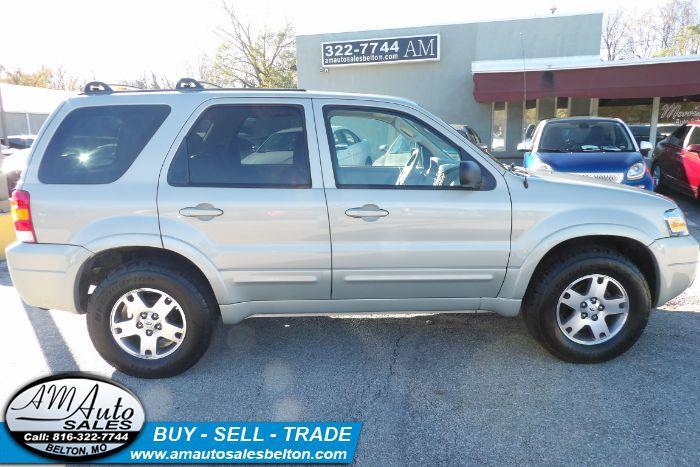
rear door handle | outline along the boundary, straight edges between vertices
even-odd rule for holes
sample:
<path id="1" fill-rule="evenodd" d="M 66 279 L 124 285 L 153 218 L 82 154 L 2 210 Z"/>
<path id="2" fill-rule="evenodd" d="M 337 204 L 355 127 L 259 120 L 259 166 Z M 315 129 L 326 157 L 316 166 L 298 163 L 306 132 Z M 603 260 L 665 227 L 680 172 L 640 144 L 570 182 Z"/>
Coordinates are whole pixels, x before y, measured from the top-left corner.
<path id="1" fill-rule="evenodd" d="M 194 207 L 187 207 L 180 209 L 179 213 L 183 216 L 188 217 L 196 217 L 202 220 L 208 220 L 214 217 L 219 216 L 223 214 L 223 210 L 214 207 L 208 203 L 201 203 Z"/>
<path id="2" fill-rule="evenodd" d="M 347 216 L 355 218 L 361 218 L 367 221 L 374 221 L 389 214 L 388 211 L 380 208 L 376 205 L 372 204 L 367 204 L 363 206 L 348 209 L 344 212 Z"/>

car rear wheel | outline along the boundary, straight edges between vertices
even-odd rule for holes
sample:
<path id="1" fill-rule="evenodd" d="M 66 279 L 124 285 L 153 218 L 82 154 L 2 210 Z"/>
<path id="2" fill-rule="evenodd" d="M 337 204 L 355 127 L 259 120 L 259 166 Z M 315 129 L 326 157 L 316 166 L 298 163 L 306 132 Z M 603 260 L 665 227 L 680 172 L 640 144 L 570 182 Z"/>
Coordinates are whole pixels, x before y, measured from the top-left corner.
<path id="1" fill-rule="evenodd" d="M 627 351 L 637 340 L 646 326 L 651 306 L 651 295 L 645 278 L 634 263 L 615 250 L 604 248 L 594 248 L 589 251 L 581 251 L 568 254 L 546 264 L 543 272 L 535 278 L 524 301 L 523 314 L 530 333 L 551 353 L 562 360 L 578 363 L 591 363 L 607 361 Z"/>
<path id="2" fill-rule="evenodd" d="M 195 275 L 180 271 L 176 268 L 163 265 L 139 261 L 127 265 L 111 273 L 101 282 L 90 296 L 87 315 L 88 332 L 94 345 L 103 358 L 119 370 L 129 375 L 146 378 L 168 377 L 183 372 L 199 360 L 207 348 L 217 319 L 216 303 Z"/>

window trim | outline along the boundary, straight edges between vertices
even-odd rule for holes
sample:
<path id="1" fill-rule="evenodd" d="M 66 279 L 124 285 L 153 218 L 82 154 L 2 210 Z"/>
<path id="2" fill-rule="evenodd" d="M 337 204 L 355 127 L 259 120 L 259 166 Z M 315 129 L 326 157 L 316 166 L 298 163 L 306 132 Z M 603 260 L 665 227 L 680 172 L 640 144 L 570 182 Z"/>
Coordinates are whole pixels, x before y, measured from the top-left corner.
<path id="1" fill-rule="evenodd" d="M 127 174 L 133 165 L 163 126 L 172 112 L 172 108 L 170 105 L 161 103 L 137 103 L 133 104 L 118 104 L 92 105 L 77 107 L 69 111 L 61 117 L 41 153 L 41 157 L 36 170 L 37 179 L 41 184 L 50 185 L 73 185 L 80 186 L 103 185 L 109 185 L 118 181 Z M 91 182 L 78 183 L 74 182 L 65 182 L 47 181 L 42 175 L 42 167 L 46 160 L 46 154 L 53 140 L 63 124 L 73 113 L 87 109 L 95 109 L 114 108 L 117 107 L 161 107 L 167 109 L 167 111 L 156 129 L 144 143 L 140 151 L 134 157 L 119 176 L 109 181 Z M 34 142 L 38 139 L 38 135 Z"/>
<path id="2" fill-rule="evenodd" d="M 166 181 L 169 186 L 179 188 L 250 188 L 273 189 L 311 189 L 313 183 L 311 169 L 311 154 L 309 144 L 309 134 L 307 130 L 306 115 L 304 105 L 298 104 L 276 102 L 274 103 L 214 103 L 201 110 L 199 114 L 192 124 L 188 128 L 174 153 L 169 165 L 166 175 Z M 307 163 L 305 167 L 308 175 L 308 183 L 294 185 L 282 184 L 238 183 L 204 183 L 200 182 L 194 183 L 190 181 L 183 183 L 179 183 L 171 181 L 171 175 L 180 150 L 187 140 L 193 130 L 205 116 L 208 111 L 217 107 L 281 107 L 299 109 L 301 112 L 301 127 L 305 137 L 307 153 Z M 188 167 L 188 177 L 189 175 L 189 165 Z"/>
<path id="3" fill-rule="evenodd" d="M 476 158 L 470 155 L 465 149 L 424 120 L 407 112 L 383 107 L 358 105 L 328 104 L 323 106 L 323 117 L 329 153 L 333 170 L 333 175 L 336 189 L 375 189 L 386 190 L 390 189 L 407 190 L 435 190 L 490 191 L 495 190 L 498 184 L 497 178 Z M 338 176 L 339 164 L 334 144 L 330 144 L 334 141 L 329 113 L 337 109 L 365 112 L 381 112 L 409 118 L 425 126 L 457 149 L 460 155 L 460 163 L 465 161 L 465 156 L 477 164 L 480 168 L 493 182 L 486 188 L 482 189 L 459 186 L 407 185 L 346 184 L 339 183 Z"/>

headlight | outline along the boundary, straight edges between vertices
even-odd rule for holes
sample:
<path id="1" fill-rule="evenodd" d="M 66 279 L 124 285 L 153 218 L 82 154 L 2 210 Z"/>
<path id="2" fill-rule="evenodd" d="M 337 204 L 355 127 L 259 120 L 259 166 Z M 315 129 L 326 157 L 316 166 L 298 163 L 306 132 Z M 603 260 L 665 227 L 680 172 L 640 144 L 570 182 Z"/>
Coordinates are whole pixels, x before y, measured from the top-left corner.
<path id="1" fill-rule="evenodd" d="M 641 179 L 644 175 L 646 171 L 646 166 L 644 162 L 639 162 L 632 165 L 628 170 L 626 176 L 628 180 L 634 180 Z"/>
<path id="2" fill-rule="evenodd" d="M 537 171 L 545 171 L 553 174 L 553 170 L 551 166 L 543 162 L 539 159 L 535 157 L 532 164 L 531 169 Z"/>
<path id="3" fill-rule="evenodd" d="M 664 214 L 664 218 L 666 222 L 671 236 L 685 236 L 690 234 L 687 227 L 686 221 L 683 214 L 680 209 L 677 208 L 668 210 Z"/>

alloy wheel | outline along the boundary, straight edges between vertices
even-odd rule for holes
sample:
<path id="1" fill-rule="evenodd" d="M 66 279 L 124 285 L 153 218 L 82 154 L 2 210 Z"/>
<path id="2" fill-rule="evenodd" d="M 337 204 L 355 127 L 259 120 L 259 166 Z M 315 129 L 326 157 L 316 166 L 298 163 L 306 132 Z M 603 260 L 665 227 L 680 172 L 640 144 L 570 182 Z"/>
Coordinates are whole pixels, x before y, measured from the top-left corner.
<path id="1" fill-rule="evenodd" d="M 579 278 L 569 284 L 559 298 L 556 311 L 557 321 L 559 328 L 566 338 L 579 344 L 588 345 L 596 345 L 608 341 L 621 331 L 627 319 L 630 307 L 628 294 L 622 285 L 612 277 L 601 274 L 591 274 Z"/>
<path id="2" fill-rule="evenodd" d="M 118 299 L 112 309 L 110 316 L 110 328 L 112 336 L 118 345 L 129 354 L 144 359 L 159 359 L 169 355 L 179 348 L 185 337 L 186 331 L 186 319 L 181 307 L 171 296 L 161 290 L 149 288 L 141 288 L 127 292 Z"/>

